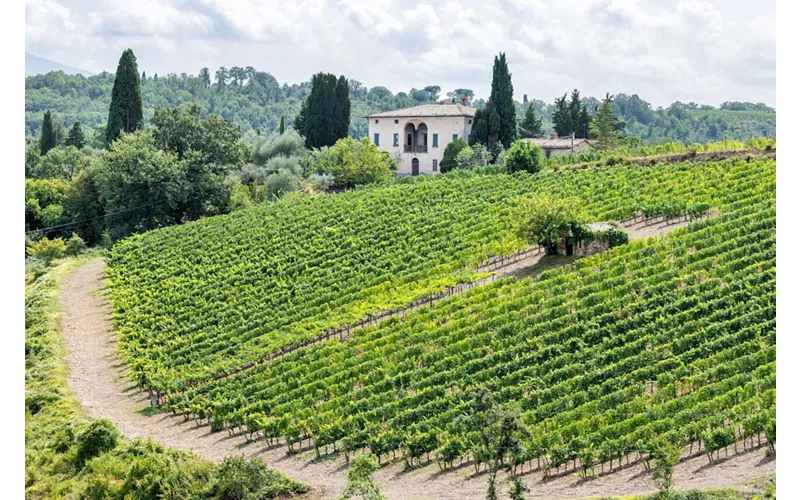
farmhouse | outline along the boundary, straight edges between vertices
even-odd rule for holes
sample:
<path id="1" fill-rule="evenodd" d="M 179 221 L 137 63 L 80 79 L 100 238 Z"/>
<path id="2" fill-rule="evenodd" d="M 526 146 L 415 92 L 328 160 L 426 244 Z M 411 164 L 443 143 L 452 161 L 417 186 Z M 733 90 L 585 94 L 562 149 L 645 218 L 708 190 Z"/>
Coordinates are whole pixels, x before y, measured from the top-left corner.
<path id="1" fill-rule="evenodd" d="M 408 108 L 372 114 L 367 116 L 369 124 L 369 136 L 375 145 L 399 158 L 398 175 L 438 174 L 444 150 L 448 143 L 458 138 L 466 140 L 471 130 L 475 109 L 466 105 L 466 99 L 461 103 L 445 102 L 434 104 L 425 104 Z"/>
<path id="2" fill-rule="evenodd" d="M 591 145 L 593 141 L 586 139 L 568 137 L 564 138 L 559 138 L 557 133 L 553 132 L 549 138 L 534 138 L 526 139 L 543 148 L 546 157 L 566 155 L 572 152 L 576 154 L 587 151 Z"/>

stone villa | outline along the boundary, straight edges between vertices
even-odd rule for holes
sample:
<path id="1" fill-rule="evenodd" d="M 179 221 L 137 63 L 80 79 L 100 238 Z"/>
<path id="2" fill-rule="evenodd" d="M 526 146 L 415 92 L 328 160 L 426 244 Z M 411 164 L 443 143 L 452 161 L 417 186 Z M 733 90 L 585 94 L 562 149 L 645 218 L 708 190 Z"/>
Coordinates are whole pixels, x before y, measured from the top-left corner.
<path id="1" fill-rule="evenodd" d="M 460 104 L 448 101 L 435 104 L 425 104 L 408 108 L 372 114 L 367 116 L 369 124 L 369 136 L 375 145 L 399 158 L 398 176 L 428 174 L 438 174 L 444 150 L 448 143 L 458 138 L 466 141 L 470 133 L 475 112 L 475 108 L 467 106 L 465 100 Z"/>

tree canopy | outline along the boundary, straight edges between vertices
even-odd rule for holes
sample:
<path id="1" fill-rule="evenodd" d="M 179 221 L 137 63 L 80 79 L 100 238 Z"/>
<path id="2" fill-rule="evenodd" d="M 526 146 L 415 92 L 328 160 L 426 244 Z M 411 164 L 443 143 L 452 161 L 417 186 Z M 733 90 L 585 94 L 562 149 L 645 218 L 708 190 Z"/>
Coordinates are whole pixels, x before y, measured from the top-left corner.
<path id="1" fill-rule="evenodd" d="M 346 137 L 339 140 L 332 146 L 312 151 L 312 167 L 316 174 L 329 174 L 335 176 L 335 187 L 351 187 L 361 184 L 390 180 L 397 169 L 397 164 L 388 152 L 379 149 L 367 137 L 357 140 Z"/>
<path id="2" fill-rule="evenodd" d="M 571 239 L 578 237 L 585 222 L 585 216 L 578 201 L 570 199 L 565 199 L 545 193 L 520 203 L 516 213 L 517 227 L 516 232 L 518 237 L 527 243 L 540 245 L 546 248 L 548 253 L 555 254 L 557 245 L 564 237 Z"/>

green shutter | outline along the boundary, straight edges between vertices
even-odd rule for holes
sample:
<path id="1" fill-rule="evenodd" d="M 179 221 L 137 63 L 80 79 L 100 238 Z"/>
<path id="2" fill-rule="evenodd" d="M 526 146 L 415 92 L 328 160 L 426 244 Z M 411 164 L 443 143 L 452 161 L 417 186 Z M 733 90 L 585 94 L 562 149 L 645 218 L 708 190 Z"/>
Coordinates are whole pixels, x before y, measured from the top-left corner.
<path id="1" fill-rule="evenodd" d="M 399 135 L 398 133 L 394 133 L 393 138 L 393 146 L 395 146 L 395 147 L 399 145 Z"/>
<path id="2" fill-rule="evenodd" d="M 457 138 L 458 140 L 458 135 L 459 134 L 455 133 L 452 138 L 454 142 Z"/>
<path id="3" fill-rule="evenodd" d="M 374 144 L 377 146 L 379 146 L 379 133 L 374 133 Z"/>
<path id="4" fill-rule="evenodd" d="M 433 135 L 433 142 L 432 146 L 434 147 L 438 147 L 438 135 L 439 134 L 435 133 Z"/>

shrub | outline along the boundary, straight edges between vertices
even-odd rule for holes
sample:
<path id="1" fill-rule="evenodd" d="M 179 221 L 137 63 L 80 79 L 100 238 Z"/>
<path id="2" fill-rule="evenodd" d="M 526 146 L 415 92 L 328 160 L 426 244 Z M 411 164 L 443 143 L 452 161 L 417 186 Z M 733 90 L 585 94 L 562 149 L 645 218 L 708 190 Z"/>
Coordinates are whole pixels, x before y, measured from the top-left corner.
<path id="1" fill-rule="evenodd" d="M 283 493 L 303 493 L 309 490 L 307 486 L 296 482 L 277 472 L 269 469 L 263 461 L 257 459 L 253 460 L 248 460 L 243 457 L 227 457 L 214 473 L 215 479 L 212 483 L 209 492 L 211 499 L 230 500 L 244 500 L 273 498 Z"/>
<path id="2" fill-rule="evenodd" d="M 457 138 L 446 145 L 442 159 L 439 165 L 440 173 L 446 173 L 457 168 L 458 166 L 457 159 L 458 155 L 467 145 L 463 139 Z"/>
<path id="3" fill-rule="evenodd" d="M 86 245 L 84 241 L 77 233 L 73 233 L 73 234 L 67 241 L 65 247 L 65 254 L 74 256 L 77 255 L 85 249 Z"/>
<path id="4" fill-rule="evenodd" d="M 503 157 L 503 161 L 509 173 L 521 171 L 535 173 L 541 170 L 543 162 L 542 157 L 542 149 L 528 140 L 521 139 L 514 142 Z"/>
<path id="5" fill-rule="evenodd" d="M 240 179 L 235 179 L 231 192 L 230 209 L 232 211 L 240 210 L 249 207 L 253 205 L 252 195 L 249 187 L 241 183 Z"/>
<path id="6" fill-rule="evenodd" d="M 313 188 L 314 189 L 320 191 L 324 191 L 332 187 L 335 183 L 335 179 L 332 175 L 328 174 L 311 174 L 307 179 Z"/>
<path id="7" fill-rule="evenodd" d="M 101 419 L 92 422 L 85 430 L 78 435 L 77 440 L 77 458 L 78 462 L 81 466 L 88 460 L 116 447 L 119 440 L 119 434 L 113 423 L 106 419 Z"/>
<path id="8" fill-rule="evenodd" d="M 53 260 L 63 257 L 66 250 L 66 246 L 62 238 L 49 239 L 43 237 L 40 241 L 31 243 L 26 249 L 26 251 L 30 256 L 41 259 L 45 264 L 49 266 Z"/>
<path id="9" fill-rule="evenodd" d="M 380 487 L 372 478 L 373 473 L 379 469 L 378 465 L 373 456 L 368 454 L 363 454 L 355 458 L 348 473 L 348 485 L 345 491 L 345 499 L 353 495 L 360 495 L 366 500 L 378 500 L 386 498 L 380 492 Z"/>
<path id="10" fill-rule="evenodd" d="M 290 129 L 281 134 L 275 134 L 257 139 L 254 145 L 252 156 L 254 162 L 261 165 L 266 165 L 270 159 L 278 157 L 297 157 L 302 156 L 305 152 L 305 140 L 297 131 Z"/>
<path id="11" fill-rule="evenodd" d="M 365 137 L 360 140 L 345 137 L 337 141 L 333 146 L 320 149 L 312 152 L 311 167 L 314 173 L 333 175 L 337 187 L 352 187 L 358 185 L 391 180 L 398 165 L 389 152 L 380 150 Z"/>
<path id="12" fill-rule="evenodd" d="M 265 184 L 267 192 L 267 199 L 271 201 L 279 199 L 287 193 L 297 191 L 300 186 L 300 182 L 295 176 L 288 172 L 279 172 L 268 176 L 265 180 Z"/>
<path id="13" fill-rule="evenodd" d="M 272 158 L 266 162 L 265 168 L 268 172 L 275 173 L 288 172 L 298 177 L 302 172 L 299 157 L 290 157 L 278 156 Z"/>

